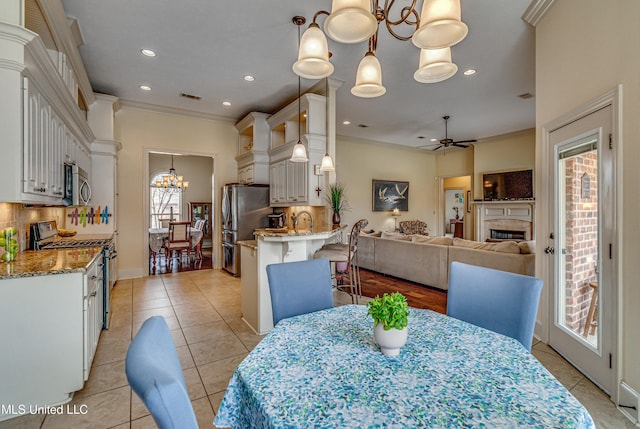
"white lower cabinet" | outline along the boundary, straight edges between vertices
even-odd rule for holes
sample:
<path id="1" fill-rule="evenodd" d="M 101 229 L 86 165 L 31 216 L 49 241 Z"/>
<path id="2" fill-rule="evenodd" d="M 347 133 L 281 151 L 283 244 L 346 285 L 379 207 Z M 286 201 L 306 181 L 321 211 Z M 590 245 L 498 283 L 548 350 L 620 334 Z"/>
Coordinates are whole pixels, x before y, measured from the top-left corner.
<path id="1" fill-rule="evenodd" d="M 3 351 L 0 356 L 0 402 L 3 406 L 0 412 L 0 421 L 13 417 L 20 412 L 20 406 L 32 407 L 61 404 L 70 400 L 74 392 L 81 390 L 88 376 L 102 326 L 103 301 L 101 256 L 97 256 L 85 273 L 79 272 L 43 276 L 23 277 L 0 280 L 0 336 Z"/>

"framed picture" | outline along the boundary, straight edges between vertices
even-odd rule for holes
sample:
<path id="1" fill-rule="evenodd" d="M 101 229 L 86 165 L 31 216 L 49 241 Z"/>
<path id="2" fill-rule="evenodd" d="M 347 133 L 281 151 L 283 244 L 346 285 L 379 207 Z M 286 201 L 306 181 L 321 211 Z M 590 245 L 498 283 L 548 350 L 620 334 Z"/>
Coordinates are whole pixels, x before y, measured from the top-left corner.
<path id="1" fill-rule="evenodd" d="M 401 211 L 408 211 L 409 193 L 409 182 L 395 181 L 373 179 L 372 188 L 373 193 L 372 200 L 373 211 L 390 211 L 397 208 Z"/>

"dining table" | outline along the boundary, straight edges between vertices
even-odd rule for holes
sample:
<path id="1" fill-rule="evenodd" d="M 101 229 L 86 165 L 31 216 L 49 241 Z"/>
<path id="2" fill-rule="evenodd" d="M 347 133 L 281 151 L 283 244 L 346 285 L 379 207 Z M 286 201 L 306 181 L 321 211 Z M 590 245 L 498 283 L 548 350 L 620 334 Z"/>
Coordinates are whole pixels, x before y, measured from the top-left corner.
<path id="1" fill-rule="evenodd" d="M 407 342 L 397 357 L 383 356 L 373 338 L 373 322 L 364 305 L 346 305 L 281 320 L 244 359 L 233 373 L 214 421 L 214 426 L 221 428 L 490 428 L 568 428 L 595 429 L 594 421 L 583 405 L 533 356 L 516 340 L 448 316 L 428 310 L 410 308 Z"/>
<path id="2" fill-rule="evenodd" d="M 149 238 L 149 247 L 152 252 L 154 266 L 156 262 L 156 254 L 161 251 L 164 247 L 169 235 L 169 228 L 148 228 Z M 191 236 L 192 241 L 192 245 L 196 250 L 196 257 L 201 254 L 200 249 L 202 244 L 201 241 L 204 234 L 202 230 L 191 227 L 189 227 L 188 231 Z"/>

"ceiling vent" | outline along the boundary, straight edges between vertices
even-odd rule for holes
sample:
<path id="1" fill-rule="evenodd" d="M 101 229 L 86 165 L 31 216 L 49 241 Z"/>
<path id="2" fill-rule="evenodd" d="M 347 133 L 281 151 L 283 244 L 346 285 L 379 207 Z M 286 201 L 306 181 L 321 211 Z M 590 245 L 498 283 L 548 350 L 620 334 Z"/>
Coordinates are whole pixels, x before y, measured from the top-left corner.
<path id="1" fill-rule="evenodd" d="M 519 98 L 524 99 L 529 99 L 534 97 L 534 95 L 530 93 L 525 93 L 518 95 Z"/>
<path id="2" fill-rule="evenodd" d="M 201 100 L 201 98 L 200 96 L 184 93 L 180 93 L 180 97 L 182 97 L 194 100 Z"/>
<path id="3" fill-rule="evenodd" d="M 366 128 L 369 126 L 364 124 L 360 124 L 356 126 L 358 126 L 358 127 L 362 128 Z"/>

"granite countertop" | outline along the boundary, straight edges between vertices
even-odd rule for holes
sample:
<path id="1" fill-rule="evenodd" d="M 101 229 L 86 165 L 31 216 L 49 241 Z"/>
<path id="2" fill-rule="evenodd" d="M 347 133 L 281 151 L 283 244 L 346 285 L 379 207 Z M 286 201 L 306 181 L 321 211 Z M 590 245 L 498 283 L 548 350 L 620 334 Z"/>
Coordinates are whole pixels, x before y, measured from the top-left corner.
<path id="1" fill-rule="evenodd" d="M 0 280 L 5 279 L 46 275 L 71 273 L 76 272 L 85 272 L 87 267 L 97 258 L 102 256 L 102 246 L 97 247 L 42 250 L 31 250 L 18 252 L 15 260 L 8 262 L 0 262 Z"/>
<path id="2" fill-rule="evenodd" d="M 324 227 L 319 227 L 312 230 L 300 230 L 296 232 L 292 229 L 284 228 L 270 228 L 254 229 L 254 236 L 267 237 L 298 237 L 314 235 L 330 235 L 342 231 L 348 226 L 346 224 L 335 227 L 331 225 Z"/>
<path id="3" fill-rule="evenodd" d="M 256 248 L 257 250 L 257 240 L 243 240 L 241 241 L 237 241 L 237 244 L 241 246 L 247 247 L 255 250 Z"/>

